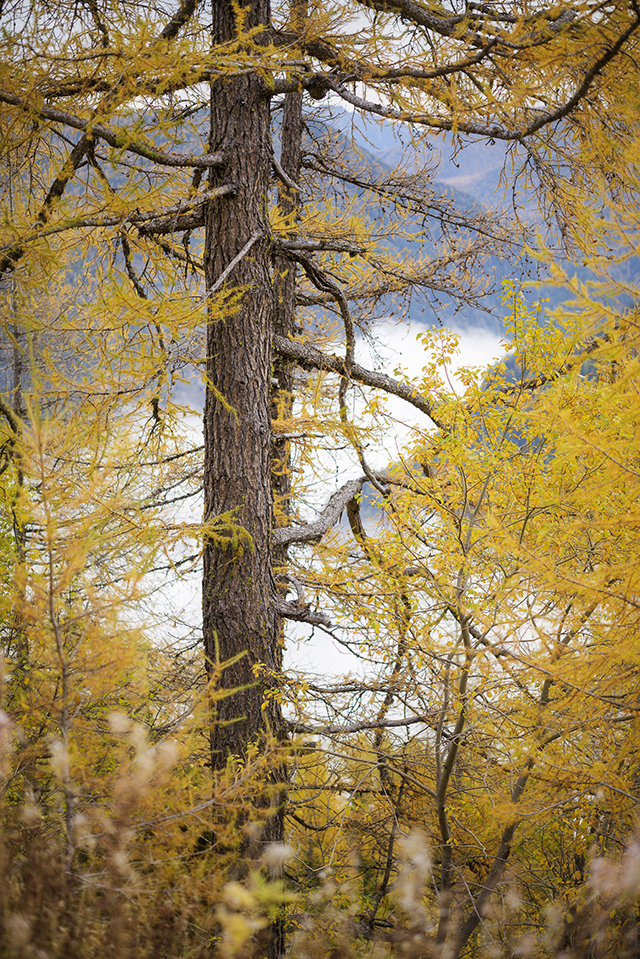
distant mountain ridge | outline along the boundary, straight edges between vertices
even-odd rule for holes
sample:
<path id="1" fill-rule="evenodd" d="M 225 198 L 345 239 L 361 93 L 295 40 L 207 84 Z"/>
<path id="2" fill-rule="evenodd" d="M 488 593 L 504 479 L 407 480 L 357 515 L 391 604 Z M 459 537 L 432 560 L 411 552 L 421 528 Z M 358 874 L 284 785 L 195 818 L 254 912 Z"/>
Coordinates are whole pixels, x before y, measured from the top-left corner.
<path id="1" fill-rule="evenodd" d="M 450 192 L 462 210 L 469 209 L 474 205 L 507 211 L 512 210 L 513 197 L 510 193 L 510 152 L 517 147 L 494 141 L 464 139 L 464 144 L 457 144 L 454 136 L 430 137 L 419 156 L 427 160 L 431 156 L 438 168 L 434 178 L 434 186 Z M 515 253 L 510 259 L 499 260 L 494 257 L 487 261 L 487 272 L 493 274 L 498 289 L 483 299 L 484 310 L 467 306 L 461 309 L 452 309 L 445 303 L 430 322 L 422 310 L 410 309 L 408 319 L 428 326 L 439 321 L 446 326 L 462 331 L 474 328 L 485 329 L 499 335 L 503 333 L 504 308 L 499 300 L 501 280 L 512 279 L 532 286 L 526 298 L 529 302 L 540 300 L 547 309 L 556 309 L 571 296 L 568 290 L 545 284 L 546 275 L 540 265 Z M 368 154 L 374 162 L 391 170 L 403 161 L 414 148 L 408 131 L 399 124 L 360 117 L 354 122 L 353 114 L 341 109 L 334 114 L 334 122 L 344 135 L 352 138 L 356 148 Z M 519 216 L 534 223 L 543 222 L 534 196 L 522 177 L 518 183 L 515 197 Z M 617 263 L 612 261 L 609 270 L 611 278 L 632 287 L 640 284 L 640 258 L 630 257 Z M 566 271 L 584 284 L 596 277 L 587 267 L 560 259 Z M 631 295 L 619 297 L 623 306 L 631 305 Z M 514 161 L 518 167 L 518 155 L 514 152 Z"/>

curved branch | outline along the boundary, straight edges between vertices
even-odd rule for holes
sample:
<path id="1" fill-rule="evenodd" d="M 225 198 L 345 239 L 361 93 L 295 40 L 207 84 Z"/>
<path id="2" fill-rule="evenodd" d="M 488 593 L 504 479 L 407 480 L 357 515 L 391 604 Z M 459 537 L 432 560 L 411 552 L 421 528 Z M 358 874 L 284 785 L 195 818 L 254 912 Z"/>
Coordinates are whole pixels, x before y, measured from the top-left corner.
<path id="1" fill-rule="evenodd" d="M 340 69 L 369 82 L 378 82 L 408 80 L 433 80 L 448 76 L 478 64 L 486 58 L 499 41 L 495 36 L 488 39 L 479 52 L 456 62 L 429 70 L 420 67 L 404 65 L 399 67 L 383 69 L 371 63 L 365 63 L 357 59 L 345 57 L 343 50 L 339 52 L 331 44 L 315 39 L 309 41 L 303 38 L 295 38 L 293 34 L 280 33 L 276 42 L 282 43 L 286 38 L 291 45 L 297 39 L 301 47 L 310 55 L 321 62 Z M 306 88 L 320 88 L 326 84 L 325 74 L 318 72 L 305 75 L 299 78 L 287 80 L 283 79 L 276 80 L 277 92 L 287 92 L 291 89 Z"/>
<path id="2" fill-rule="evenodd" d="M 496 123 L 483 123 L 443 119 L 426 114 L 400 110 L 367 100 L 350 91 L 345 85 L 333 79 L 328 78 L 330 89 L 342 99 L 360 111 L 377 115 L 387 119 L 400 121 L 406 123 L 413 123 L 448 132 L 453 131 L 485 137 L 492 139 L 509 140 L 519 139 L 522 135 L 520 131 L 514 131 Z"/>
<path id="3" fill-rule="evenodd" d="M 414 114 L 407 111 L 400 111 L 365 99 L 352 92 L 342 83 L 328 76 L 327 81 L 331 89 L 344 100 L 359 110 L 375 114 L 389 119 L 415 123 L 445 131 L 452 131 L 483 136 L 506 141 L 519 140 L 532 135 L 542 128 L 566 117 L 587 94 L 594 80 L 602 71 L 606 65 L 612 61 L 635 31 L 640 27 L 640 10 L 634 2 L 636 18 L 632 23 L 590 68 L 582 82 L 566 103 L 554 111 L 542 115 L 523 130 L 511 129 L 495 123 L 461 122 L 457 120 L 448 120 L 423 114 Z M 573 21 L 573 17 L 560 18 L 546 27 L 547 32 L 552 35 Z M 398 7 L 403 6 L 418 7 L 412 0 L 394 0 L 389 6 Z M 547 42 L 546 37 L 535 42 Z M 379 7 L 374 1 L 373 6 Z"/>
<path id="4" fill-rule="evenodd" d="M 429 417 L 436 427 L 446 432 L 447 428 L 443 422 L 438 419 L 429 400 L 406 383 L 396 380 L 386 374 L 368 370 L 354 362 L 349 371 L 350 379 L 399 397 L 409 403 Z M 336 356 L 323 353 L 312 346 L 277 336 L 273 336 L 273 349 L 280 355 L 296 361 L 303 367 L 314 369 L 323 369 L 343 375 L 345 374 L 345 360 Z"/>
<path id="5" fill-rule="evenodd" d="M 366 482 L 372 483 L 370 475 L 363 475 L 358 478 L 348 482 L 333 494 L 324 510 L 313 521 L 296 526 L 288 527 L 279 527 L 273 530 L 271 542 L 275 545 L 287 545 L 291 543 L 308 543 L 320 540 L 325 533 L 339 522 L 342 512 L 349 507 L 349 503 L 361 492 Z M 372 474 L 379 484 L 405 485 L 402 481 L 398 481 L 392 474 L 383 471 Z M 290 581 L 295 582 L 291 577 L 287 577 Z"/>
<path id="6" fill-rule="evenodd" d="M 317 541 L 330 529 L 338 523 L 341 515 L 347 504 L 363 487 L 368 480 L 367 476 L 362 476 L 357 479 L 351 480 L 333 494 L 324 510 L 311 522 L 295 527 L 282 527 L 274 529 L 272 535 L 272 541 L 274 545 L 286 545 L 292 543 L 307 543 Z"/>
<path id="7" fill-rule="evenodd" d="M 595 79 L 609 62 L 615 57 L 622 47 L 640 25 L 640 16 L 637 5 L 634 4 L 636 19 L 618 39 L 588 71 L 583 81 L 569 100 L 561 107 L 552 113 L 546 114 L 533 123 L 521 134 L 523 138 L 536 132 L 543 127 L 566 117 L 586 95 Z"/>

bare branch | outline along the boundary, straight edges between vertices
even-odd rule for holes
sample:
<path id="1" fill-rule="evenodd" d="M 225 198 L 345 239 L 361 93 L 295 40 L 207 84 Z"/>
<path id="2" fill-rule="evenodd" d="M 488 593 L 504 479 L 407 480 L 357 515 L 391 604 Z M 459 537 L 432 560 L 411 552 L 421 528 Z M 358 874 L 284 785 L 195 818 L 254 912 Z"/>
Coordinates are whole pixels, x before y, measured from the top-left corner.
<path id="1" fill-rule="evenodd" d="M 154 219 L 139 229 L 140 235 L 167 235 L 179 232 L 191 231 L 204 225 L 204 205 L 200 205 L 191 212 L 177 214 L 161 219 Z M 217 188 L 216 195 L 232 194 L 236 190 L 232 185 Z"/>
<path id="2" fill-rule="evenodd" d="M 314 521 L 295 527 L 281 527 L 273 530 L 272 541 L 274 545 L 286 545 L 292 543 L 307 543 L 319 540 L 325 533 L 339 522 L 340 516 L 349 501 L 362 490 L 363 484 L 368 481 L 366 476 L 362 476 L 357 479 L 350 481 L 333 494 L 324 510 L 317 517 Z"/>
<path id="3" fill-rule="evenodd" d="M 212 286 L 207 292 L 204 297 L 200 298 L 199 302 L 203 302 L 218 290 L 236 267 L 246 255 L 255 243 L 265 235 L 261 232 L 257 232 L 249 239 L 245 245 L 233 260 L 228 265 Z"/>
<path id="4" fill-rule="evenodd" d="M 326 613 L 317 611 L 312 611 L 308 604 L 302 605 L 288 602 L 280 597 L 276 597 L 274 601 L 274 608 L 277 613 L 284 618 L 308 623 L 312 625 L 321 625 L 330 629 L 333 625 L 329 617 Z"/>
<path id="5" fill-rule="evenodd" d="M 306 606 L 308 605 L 304 588 L 302 582 L 290 574 L 282 574 L 279 578 L 289 582 L 295 590 L 296 594 L 296 601 L 299 606 Z"/>
<path id="6" fill-rule="evenodd" d="M 160 34 L 160 39 L 169 40 L 174 38 L 182 27 L 187 23 L 195 11 L 197 4 L 197 0 L 183 0 L 179 8 L 165 27 Z"/>
<path id="7" fill-rule="evenodd" d="M 42 223 L 46 223 L 51 209 L 56 200 L 61 198 L 67 185 L 75 173 L 90 146 L 89 139 L 85 133 L 79 140 L 72 150 L 62 170 L 55 179 L 49 190 L 38 215 L 38 220 Z"/>
<path id="8" fill-rule="evenodd" d="M 362 254 L 366 252 L 364 248 L 355 244 L 350 241 L 334 239 L 315 240 L 302 237 L 294 239 L 279 239 L 275 241 L 274 246 L 277 251 L 282 253 L 293 252 L 343 252 L 351 254 Z"/>
<path id="9" fill-rule="evenodd" d="M 339 522 L 341 514 L 355 496 L 360 493 L 365 483 L 372 482 L 371 475 L 364 475 L 348 482 L 333 494 L 324 510 L 311 522 L 291 527 L 279 527 L 273 530 L 271 542 L 275 545 L 287 545 L 291 543 L 307 543 L 320 540 L 325 533 Z M 378 484 L 404 485 L 406 484 L 384 471 L 372 474 Z M 286 576 L 294 585 L 298 582 L 291 577 Z M 412 575 L 417 570 L 411 569 L 405 575 Z"/>
<path id="10" fill-rule="evenodd" d="M 293 181 L 283 168 L 275 155 L 274 154 L 271 158 L 272 165 L 277 177 L 281 180 L 282 183 L 290 189 L 300 193 L 300 186 Z"/>
<path id="11" fill-rule="evenodd" d="M 315 39 L 296 38 L 292 33 L 282 32 L 277 35 L 276 43 L 283 44 L 286 40 L 290 44 L 297 42 L 310 55 L 323 63 L 336 67 L 352 76 L 371 82 L 398 81 L 404 79 L 431 80 L 445 77 L 464 70 L 481 62 L 493 49 L 500 40 L 494 36 L 486 40 L 479 52 L 462 60 L 429 70 L 419 67 L 404 65 L 396 68 L 384 69 L 351 57 L 345 57 L 344 51 L 339 51 L 328 42 Z M 319 89 L 328 86 L 325 73 L 316 72 L 293 79 L 280 79 L 276 81 L 276 92 L 281 93 L 294 91 L 301 88 Z"/>
<path id="12" fill-rule="evenodd" d="M 376 729 L 405 727 L 417 724 L 432 725 L 436 714 L 425 714 L 427 715 L 396 719 L 364 721 L 348 725 L 339 725 L 320 727 L 312 727 L 292 722 L 287 724 L 292 732 L 297 733 L 321 735 L 331 735 L 344 734 Z"/>
<path id="13" fill-rule="evenodd" d="M 425 186 L 424 182 L 417 181 L 415 187 L 407 177 L 399 178 L 393 175 L 385 177 L 372 167 L 367 168 L 365 177 L 329 165 L 319 153 L 307 153 L 309 159 L 303 160 L 302 166 L 323 176 L 327 175 L 342 182 L 351 184 L 384 198 L 392 198 L 394 205 L 403 204 L 407 210 L 436 220 L 444 225 L 471 231 L 495 241 L 502 246 L 518 246 L 520 241 L 507 235 L 499 235 L 486 227 L 487 217 L 468 210 L 459 212 L 451 198 Z"/>
<path id="14" fill-rule="evenodd" d="M 448 120 L 431 115 L 399 110 L 367 100 L 355 94 L 343 84 L 331 78 L 330 83 L 331 89 L 340 97 L 362 112 L 374 114 L 388 119 L 427 126 L 431 128 L 449 132 L 455 129 L 456 132 L 503 140 L 510 140 L 519 139 L 522 135 L 520 131 L 511 130 L 497 123 L 482 123 L 458 120 Z"/>
<path id="15" fill-rule="evenodd" d="M 439 429 L 447 431 L 445 424 L 437 418 L 428 399 L 407 384 L 394 379 L 383 373 L 368 370 L 354 362 L 348 372 L 352 380 L 402 398 L 428 416 Z M 333 355 L 324 354 L 312 346 L 277 336 L 273 336 L 273 349 L 280 355 L 296 361 L 303 367 L 328 370 L 343 375 L 345 374 L 345 360 Z"/>
<path id="16" fill-rule="evenodd" d="M 0 91 L 0 101 L 19 108 L 31 116 L 57 123 L 85 132 L 94 139 L 102 139 L 115 149 L 125 150 L 165 166 L 179 168 L 205 168 L 218 167 L 224 164 L 226 158 L 222 152 L 204 154 L 199 156 L 191 155 L 170 154 L 159 150 L 152 145 L 136 141 L 132 138 L 127 130 L 122 129 L 114 131 L 99 123 L 93 123 L 92 120 L 79 117 L 66 111 L 44 105 L 37 107 L 24 99 L 4 91 Z"/>

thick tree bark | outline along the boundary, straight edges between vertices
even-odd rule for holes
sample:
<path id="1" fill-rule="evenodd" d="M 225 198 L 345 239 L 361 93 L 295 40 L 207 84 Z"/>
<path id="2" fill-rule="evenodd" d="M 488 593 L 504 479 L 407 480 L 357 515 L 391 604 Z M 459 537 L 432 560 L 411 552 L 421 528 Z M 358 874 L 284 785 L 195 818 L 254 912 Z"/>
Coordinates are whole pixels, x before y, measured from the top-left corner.
<path id="1" fill-rule="evenodd" d="M 220 685 L 233 693 L 215 704 L 211 738 L 213 768 L 222 769 L 230 756 L 244 756 L 249 745 L 280 736 L 283 726 L 278 700 L 267 695 L 281 668 L 274 607 L 271 553 L 272 502 L 270 460 L 270 350 L 274 303 L 268 267 L 268 229 L 266 208 L 271 156 L 268 102 L 259 77 L 242 75 L 214 83 L 211 95 L 211 149 L 224 149 L 228 161 L 224 170 L 212 169 L 210 180 L 212 188 L 231 180 L 235 191 L 210 202 L 206 214 L 205 276 L 209 291 L 252 237 L 255 242 L 225 280 L 226 288 L 243 288 L 241 299 L 231 315 L 223 319 L 212 318 L 208 328 L 207 363 L 208 386 L 205 407 L 205 518 L 231 513 L 230 523 L 243 527 L 251 542 L 231 534 L 226 544 L 216 535 L 204 544 L 203 623 L 205 651 L 210 672 L 239 653 L 245 655 L 222 671 Z M 213 5 L 213 39 L 216 44 L 234 39 L 235 19 L 231 0 L 218 0 Z M 246 27 L 268 24 L 269 0 L 251 0 Z M 272 841 L 282 837 L 278 814 L 269 819 L 264 836 Z"/>

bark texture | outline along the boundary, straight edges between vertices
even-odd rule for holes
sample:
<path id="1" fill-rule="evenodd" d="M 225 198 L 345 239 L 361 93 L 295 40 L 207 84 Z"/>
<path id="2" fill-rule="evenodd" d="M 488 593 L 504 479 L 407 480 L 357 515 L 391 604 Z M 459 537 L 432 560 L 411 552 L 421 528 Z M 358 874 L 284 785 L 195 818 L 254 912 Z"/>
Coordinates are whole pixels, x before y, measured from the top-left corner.
<path id="1" fill-rule="evenodd" d="M 281 129 L 281 147 L 280 164 L 286 175 L 295 183 L 299 181 L 301 165 L 303 122 L 302 113 L 302 93 L 290 93 L 285 96 Z M 277 256 L 274 260 L 274 286 L 275 302 L 274 335 L 286 339 L 296 332 L 295 316 L 296 264 L 285 256 Z M 279 521 L 278 525 L 288 526 L 291 518 L 290 499 L 291 495 L 290 440 L 274 437 L 272 448 L 272 483 Z M 281 355 L 275 355 L 273 365 L 272 394 L 271 401 L 273 418 L 290 416 L 293 402 L 293 364 L 289 358 Z M 282 215 L 290 217 L 292 222 L 288 237 L 293 239 L 296 235 L 295 223 L 300 207 L 299 192 L 286 185 L 281 185 L 278 197 L 278 205 Z M 274 560 L 276 567 L 285 564 L 288 550 L 283 546 L 274 549 Z"/>
<path id="2" fill-rule="evenodd" d="M 274 608 L 271 554 L 272 499 L 270 461 L 270 348 L 274 303 L 268 267 L 268 233 L 266 207 L 271 155 L 268 102 L 259 77 L 248 75 L 217 81 L 211 87 L 211 150 L 223 149 L 227 158 L 226 167 L 210 171 L 211 187 L 232 182 L 233 192 L 210 201 L 206 214 L 205 275 L 208 289 L 213 289 L 221 275 L 253 236 L 260 236 L 227 277 L 224 287 L 244 289 L 234 315 L 209 322 L 207 354 L 208 385 L 205 408 L 205 516 L 209 518 L 229 512 L 250 537 L 250 544 L 231 535 L 226 545 L 217 536 L 204 545 L 203 616 L 204 644 L 210 670 L 240 653 L 245 655 L 222 672 L 221 687 L 235 691 L 216 705 L 211 738 L 213 768 L 223 768 L 231 755 L 244 756 L 247 746 L 273 735 L 279 738 L 283 725 L 278 703 L 267 695 L 281 667 Z M 212 6 L 214 43 L 233 40 L 237 26 L 230 0 L 218 0 Z M 267 25 L 269 16 L 268 0 L 250 0 L 247 27 Z M 276 815 L 268 840 L 280 839 Z"/>

